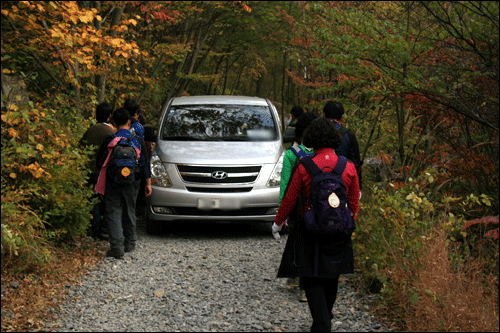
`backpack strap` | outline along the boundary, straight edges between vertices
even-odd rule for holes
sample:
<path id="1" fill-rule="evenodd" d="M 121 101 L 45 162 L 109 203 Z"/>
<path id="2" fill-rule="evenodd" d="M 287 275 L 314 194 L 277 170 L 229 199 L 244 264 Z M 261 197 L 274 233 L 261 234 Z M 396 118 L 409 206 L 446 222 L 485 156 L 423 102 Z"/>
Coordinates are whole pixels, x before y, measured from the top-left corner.
<path id="1" fill-rule="evenodd" d="M 338 160 L 336 165 L 332 172 L 334 172 L 340 175 L 342 175 L 347 164 L 347 158 L 343 156 L 338 155 Z"/>
<path id="2" fill-rule="evenodd" d="M 313 177 L 317 174 L 321 173 L 322 172 L 316 164 L 309 155 L 306 154 L 300 147 L 292 146 L 292 150 L 297 156 L 300 162 L 305 168 L 308 173 Z"/>

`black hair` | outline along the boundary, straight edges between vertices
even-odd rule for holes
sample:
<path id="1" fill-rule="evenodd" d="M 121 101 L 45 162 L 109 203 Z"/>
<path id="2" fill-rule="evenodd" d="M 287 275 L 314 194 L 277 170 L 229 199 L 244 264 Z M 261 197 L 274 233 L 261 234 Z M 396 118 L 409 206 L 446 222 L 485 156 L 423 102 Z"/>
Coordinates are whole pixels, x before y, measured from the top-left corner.
<path id="1" fill-rule="evenodd" d="M 320 117 L 313 120 L 310 125 L 306 130 L 304 134 L 303 143 L 306 147 L 312 148 L 316 150 L 323 148 L 330 148 L 337 149 L 341 145 L 342 141 L 342 136 L 339 130 L 335 126 L 332 121 L 322 117 Z"/>
<path id="2" fill-rule="evenodd" d="M 115 124 L 117 127 L 125 125 L 129 121 L 130 117 L 129 111 L 127 109 L 123 108 L 119 108 L 113 112 L 113 119 Z"/>
<path id="3" fill-rule="evenodd" d="M 96 108 L 96 119 L 97 123 L 107 122 L 109 117 L 112 113 L 112 108 L 110 104 L 106 102 L 104 102 L 99 104 Z"/>
<path id="4" fill-rule="evenodd" d="M 325 118 L 330 119 L 340 120 L 342 117 L 344 113 L 344 108 L 342 104 L 340 102 L 336 101 L 328 101 L 324 107 L 323 111 L 325 115 Z"/>
<path id="5" fill-rule="evenodd" d="M 299 106 L 293 106 L 291 110 L 291 113 L 297 120 L 304 112 L 303 108 Z"/>
<path id="6" fill-rule="evenodd" d="M 318 115 L 311 112 L 307 112 L 300 116 L 297 120 L 297 122 L 295 128 L 295 141 L 299 143 L 302 142 L 303 135 L 306 128 L 310 125 L 313 120 L 319 117 Z"/>
<path id="7" fill-rule="evenodd" d="M 139 109 L 139 105 L 136 101 L 131 99 L 127 99 L 124 104 L 124 108 L 127 109 L 130 115 L 130 116 L 134 116 L 138 111 Z"/>

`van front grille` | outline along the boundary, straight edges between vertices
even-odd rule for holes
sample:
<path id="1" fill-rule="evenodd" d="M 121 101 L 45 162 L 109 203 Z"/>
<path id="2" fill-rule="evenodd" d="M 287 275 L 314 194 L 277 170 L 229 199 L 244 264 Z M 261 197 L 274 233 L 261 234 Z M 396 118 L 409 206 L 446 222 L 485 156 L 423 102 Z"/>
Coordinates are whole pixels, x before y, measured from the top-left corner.
<path id="1" fill-rule="evenodd" d="M 186 186 L 186 188 L 189 192 L 210 193 L 237 193 L 250 192 L 252 189 L 252 187 L 243 187 L 229 188 L 209 187 L 211 188 L 203 187 L 194 187 Z"/>
<path id="2" fill-rule="evenodd" d="M 177 168 L 184 182 L 204 184 L 224 184 L 247 183 L 255 182 L 261 169 L 261 166 L 201 166 L 181 165 L 177 165 Z"/>
<path id="3" fill-rule="evenodd" d="M 206 216 L 259 216 L 266 215 L 266 212 L 272 207 L 258 207 L 248 208 L 237 210 L 201 210 L 195 207 L 171 207 L 172 211 L 176 214 L 181 215 Z"/>

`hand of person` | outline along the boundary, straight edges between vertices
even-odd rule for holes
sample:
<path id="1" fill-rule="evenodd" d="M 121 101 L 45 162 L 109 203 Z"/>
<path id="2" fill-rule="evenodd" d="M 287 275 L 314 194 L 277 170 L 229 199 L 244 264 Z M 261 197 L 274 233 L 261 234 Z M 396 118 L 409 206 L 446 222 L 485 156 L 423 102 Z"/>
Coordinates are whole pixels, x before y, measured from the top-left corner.
<path id="1" fill-rule="evenodd" d="M 277 240 L 281 239 L 280 238 L 279 231 L 283 230 L 282 229 L 282 225 L 277 225 L 275 221 L 272 226 L 272 231 L 273 237 Z"/>
<path id="2" fill-rule="evenodd" d="M 151 181 L 152 180 L 148 179 L 146 181 L 145 192 L 145 196 L 148 197 L 152 194 Z"/>

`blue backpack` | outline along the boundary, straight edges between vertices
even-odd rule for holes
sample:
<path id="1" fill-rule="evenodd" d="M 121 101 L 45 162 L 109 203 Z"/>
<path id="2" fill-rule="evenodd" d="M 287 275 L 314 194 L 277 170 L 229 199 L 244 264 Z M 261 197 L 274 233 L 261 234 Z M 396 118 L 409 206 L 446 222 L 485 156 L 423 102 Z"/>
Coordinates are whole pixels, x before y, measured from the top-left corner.
<path id="1" fill-rule="evenodd" d="M 136 174 L 138 170 L 138 156 L 132 141 L 136 134 L 132 134 L 130 138 L 121 138 L 113 148 L 108 166 L 108 172 L 107 177 L 117 184 L 126 185 L 133 184 L 138 178 Z"/>
<path id="2" fill-rule="evenodd" d="M 351 211 L 348 207 L 348 198 L 346 188 L 342 178 L 342 174 L 347 164 L 347 160 L 344 156 L 339 156 L 338 161 L 332 172 L 323 172 L 303 150 L 297 147 L 292 147 L 300 162 L 311 176 L 311 194 L 309 198 L 305 200 L 305 205 L 304 220 L 306 229 L 320 240 L 342 239 L 349 238 L 355 229 L 355 226 Z"/>

